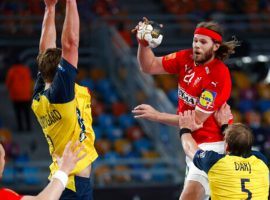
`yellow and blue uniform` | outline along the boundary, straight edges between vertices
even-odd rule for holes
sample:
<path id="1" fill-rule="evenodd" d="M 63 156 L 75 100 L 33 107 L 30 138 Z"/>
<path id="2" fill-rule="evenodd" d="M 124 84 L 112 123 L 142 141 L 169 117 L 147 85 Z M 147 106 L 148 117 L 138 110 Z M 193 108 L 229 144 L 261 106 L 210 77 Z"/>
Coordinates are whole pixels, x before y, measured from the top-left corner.
<path id="1" fill-rule="evenodd" d="M 245 158 L 237 156 L 231 155 L 219 154 L 213 151 L 208 151 L 198 150 L 195 155 L 193 161 L 196 167 L 204 171 L 208 174 L 209 183 L 211 192 L 211 199 L 214 200 L 251 200 L 268 200 L 269 184 L 269 170 L 267 165 L 268 161 L 260 152 L 253 151 L 251 155 Z"/>
<path id="2" fill-rule="evenodd" d="M 94 146 L 95 135 L 92 127 L 91 104 L 91 97 L 87 88 L 75 84 L 75 77 L 78 71 L 72 65 L 62 58 L 60 63 L 57 68 L 55 76 L 49 89 L 45 90 L 45 84 L 40 74 L 39 73 L 34 90 L 32 108 L 43 130 L 45 136 L 49 145 L 49 150 L 53 160 L 52 164 L 50 166 L 51 173 L 49 179 L 53 173 L 59 169 L 56 160 L 53 156 L 53 154 L 61 156 L 67 143 L 70 141 L 74 142 L 80 141 L 85 147 L 81 155 L 85 153 L 88 155 L 77 163 L 69 178 L 67 188 L 73 191 L 76 191 L 74 180 L 74 175 L 80 172 L 92 163 L 98 156 Z"/>

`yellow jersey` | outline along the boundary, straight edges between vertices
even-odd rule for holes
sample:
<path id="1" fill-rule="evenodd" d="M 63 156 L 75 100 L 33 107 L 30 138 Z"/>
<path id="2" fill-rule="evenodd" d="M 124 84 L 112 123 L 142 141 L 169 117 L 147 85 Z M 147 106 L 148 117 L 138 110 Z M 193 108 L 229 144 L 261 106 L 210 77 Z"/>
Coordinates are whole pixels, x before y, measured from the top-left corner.
<path id="1" fill-rule="evenodd" d="M 245 158 L 237 156 L 231 155 L 219 154 L 213 151 L 208 151 L 198 150 L 195 155 L 193 161 L 196 167 L 204 171 L 208 174 L 211 196 L 211 200 L 267 200 L 269 192 L 269 170 L 267 164 L 267 160 L 261 153 L 254 151 L 249 157 Z"/>
<path id="2" fill-rule="evenodd" d="M 53 155 L 55 154 L 61 156 L 67 143 L 71 141 L 74 143 L 79 140 L 85 147 L 81 154 L 88 154 L 83 159 L 79 161 L 71 173 L 68 181 L 67 188 L 76 191 L 74 179 L 74 175 L 80 172 L 92 163 L 98 156 L 94 146 L 95 135 L 92 126 L 91 103 L 91 97 L 87 88 L 75 84 L 75 77 L 77 72 L 76 68 L 69 64 L 66 60 L 62 59 L 57 69 L 55 77 L 49 89 L 44 90 L 45 84 L 40 74 L 38 76 L 35 87 L 32 104 L 32 108 L 42 129 L 49 146 L 49 151 L 53 161 L 50 167 L 51 173 L 49 179 L 59 168 L 56 159 Z"/>

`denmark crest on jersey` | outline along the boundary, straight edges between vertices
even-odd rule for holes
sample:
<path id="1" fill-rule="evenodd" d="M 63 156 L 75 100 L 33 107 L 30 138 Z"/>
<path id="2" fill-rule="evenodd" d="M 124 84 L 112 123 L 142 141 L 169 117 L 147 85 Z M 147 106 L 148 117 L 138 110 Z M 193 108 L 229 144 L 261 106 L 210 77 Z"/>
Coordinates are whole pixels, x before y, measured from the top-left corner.
<path id="1" fill-rule="evenodd" d="M 206 152 L 205 151 L 201 151 L 198 156 L 200 158 L 204 158 L 206 156 Z"/>
<path id="2" fill-rule="evenodd" d="M 207 90 L 204 90 L 200 97 L 199 101 L 199 105 L 207 109 L 209 109 L 213 108 L 214 101 L 216 97 L 216 92 L 211 91 Z"/>

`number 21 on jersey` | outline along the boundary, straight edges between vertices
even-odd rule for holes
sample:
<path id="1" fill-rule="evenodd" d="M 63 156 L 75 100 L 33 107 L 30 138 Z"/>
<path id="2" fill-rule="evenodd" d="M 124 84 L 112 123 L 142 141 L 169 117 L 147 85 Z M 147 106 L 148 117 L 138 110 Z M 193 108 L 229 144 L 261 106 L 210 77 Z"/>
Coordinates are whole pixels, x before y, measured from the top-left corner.
<path id="1" fill-rule="evenodd" d="M 185 80 L 183 81 L 187 83 L 187 84 L 191 83 L 192 79 L 194 78 L 195 72 L 192 73 L 187 75 L 185 75 L 185 76 L 183 80 Z"/>

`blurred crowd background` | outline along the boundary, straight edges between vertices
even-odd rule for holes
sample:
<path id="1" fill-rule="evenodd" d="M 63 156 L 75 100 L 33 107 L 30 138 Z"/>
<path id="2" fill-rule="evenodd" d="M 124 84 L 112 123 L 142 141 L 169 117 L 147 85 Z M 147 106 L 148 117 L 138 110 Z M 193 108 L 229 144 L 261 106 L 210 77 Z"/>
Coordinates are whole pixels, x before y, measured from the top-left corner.
<path id="1" fill-rule="evenodd" d="M 161 111 L 175 113 L 177 104 L 177 77 L 169 75 L 149 76 L 140 73 L 136 58 L 137 41 L 131 30 L 145 16 L 164 25 L 164 41 L 155 51 L 156 55 L 164 55 L 185 48 L 191 47 L 193 31 L 197 23 L 204 20 L 216 20 L 224 26 L 225 38 L 230 39 L 235 35 L 243 44 L 236 49 L 236 53 L 227 63 L 231 72 L 233 83 L 233 90 L 229 101 L 234 115 L 235 122 L 241 122 L 249 125 L 254 132 L 255 140 L 254 148 L 260 151 L 270 158 L 270 75 L 269 70 L 270 48 L 270 2 L 266 0 L 161 0 L 77 0 L 81 23 L 80 59 L 77 81 L 90 89 L 92 97 L 93 126 L 96 134 L 96 147 L 99 153 L 99 158 L 94 164 L 92 180 L 95 188 L 96 199 L 106 199 L 112 194 L 119 199 L 178 199 L 183 184 L 185 167 L 184 156 L 177 133 L 177 129 L 163 125 L 134 119 L 131 113 L 132 108 L 141 103 L 149 103 Z M 1 0 L 0 5 L 0 110 L 0 138 L 7 152 L 7 166 L 1 183 L 22 192 L 36 193 L 46 184 L 50 159 L 47 145 L 42 132 L 30 108 L 32 91 L 37 71 L 36 59 L 44 9 L 43 0 Z M 56 17 L 58 38 L 60 37 L 65 9 L 65 0 L 59 0 Z"/>

